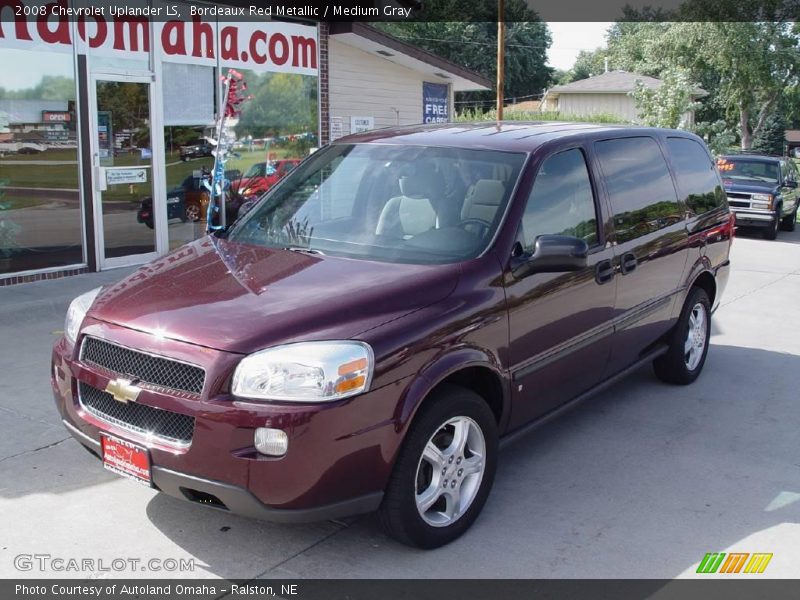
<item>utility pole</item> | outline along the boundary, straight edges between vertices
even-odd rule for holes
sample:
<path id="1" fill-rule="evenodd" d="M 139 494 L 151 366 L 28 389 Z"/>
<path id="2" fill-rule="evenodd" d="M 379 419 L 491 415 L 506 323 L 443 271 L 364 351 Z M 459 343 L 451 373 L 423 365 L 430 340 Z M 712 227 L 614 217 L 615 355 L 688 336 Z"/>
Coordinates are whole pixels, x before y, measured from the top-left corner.
<path id="1" fill-rule="evenodd" d="M 504 97 L 504 63 L 505 31 L 504 8 L 504 0 L 498 0 L 497 60 L 497 95 L 496 110 L 498 123 L 498 127 L 503 119 Z"/>

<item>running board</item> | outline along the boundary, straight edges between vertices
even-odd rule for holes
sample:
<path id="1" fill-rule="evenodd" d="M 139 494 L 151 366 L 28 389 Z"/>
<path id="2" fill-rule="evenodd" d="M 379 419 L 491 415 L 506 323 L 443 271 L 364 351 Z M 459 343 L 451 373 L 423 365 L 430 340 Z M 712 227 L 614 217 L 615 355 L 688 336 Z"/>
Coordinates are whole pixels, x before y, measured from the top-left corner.
<path id="1" fill-rule="evenodd" d="M 588 399 L 604 391 L 619 381 L 653 360 L 666 353 L 668 349 L 668 345 L 660 345 L 648 352 L 635 363 L 587 391 L 539 418 L 517 429 L 500 439 L 500 448 L 504 449 L 523 438 L 536 429 L 570 411 Z"/>

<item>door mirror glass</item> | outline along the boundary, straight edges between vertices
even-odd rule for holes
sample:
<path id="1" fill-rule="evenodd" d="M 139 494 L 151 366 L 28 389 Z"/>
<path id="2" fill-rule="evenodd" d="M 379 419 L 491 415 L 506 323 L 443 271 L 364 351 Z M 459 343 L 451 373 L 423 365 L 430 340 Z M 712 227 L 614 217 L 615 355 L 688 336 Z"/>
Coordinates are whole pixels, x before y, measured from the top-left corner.
<path id="1" fill-rule="evenodd" d="M 513 275 L 519 279 L 536 273 L 557 272 L 570 272 L 586 268 L 589 248 L 586 240 L 573 236 L 551 235 L 541 235 L 535 240 L 533 252 L 526 254 L 514 259 Z"/>

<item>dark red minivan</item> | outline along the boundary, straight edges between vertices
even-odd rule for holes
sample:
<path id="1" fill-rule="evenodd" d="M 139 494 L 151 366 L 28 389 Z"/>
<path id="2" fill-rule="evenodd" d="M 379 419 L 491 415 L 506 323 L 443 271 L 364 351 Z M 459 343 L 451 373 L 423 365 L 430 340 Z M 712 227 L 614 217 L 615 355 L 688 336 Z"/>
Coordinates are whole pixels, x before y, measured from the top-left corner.
<path id="1" fill-rule="evenodd" d="M 709 343 L 710 321 L 728 277 L 733 224 L 718 171 L 701 139 L 683 131 L 557 123 L 451 124 L 380 130 L 341 139 L 313 154 L 223 233 L 201 239 L 147 265 L 116 284 L 81 295 L 70 306 L 64 332 L 53 351 L 53 389 L 65 426 L 108 468 L 173 496 L 220 509 L 274 521 L 318 520 L 377 510 L 388 534 L 406 543 L 429 548 L 451 542 L 473 523 L 491 490 L 501 441 L 511 439 L 650 361 L 659 378 L 677 384 L 690 384 L 703 368 Z"/>

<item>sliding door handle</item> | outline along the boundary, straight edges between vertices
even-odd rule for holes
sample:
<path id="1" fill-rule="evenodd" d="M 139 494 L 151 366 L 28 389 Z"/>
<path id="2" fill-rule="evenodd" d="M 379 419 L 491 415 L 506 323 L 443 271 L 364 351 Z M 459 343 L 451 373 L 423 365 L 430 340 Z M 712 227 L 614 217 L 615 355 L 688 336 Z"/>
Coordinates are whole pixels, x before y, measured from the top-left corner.
<path id="1" fill-rule="evenodd" d="M 595 268 L 595 279 L 597 283 L 601 285 L 609 282 L 613 279 L 615 271 L 613 264 L 611 260 L 604 260 L 599 262 L 598 262 Z"/>
<path id="2" fill-rule="evenodd" d="M 636 256 L 632 253 L 627 253 L 622 256 L 620 263 L 620 270 L 623 276 L 635 270 L 638 264 Z"/>

